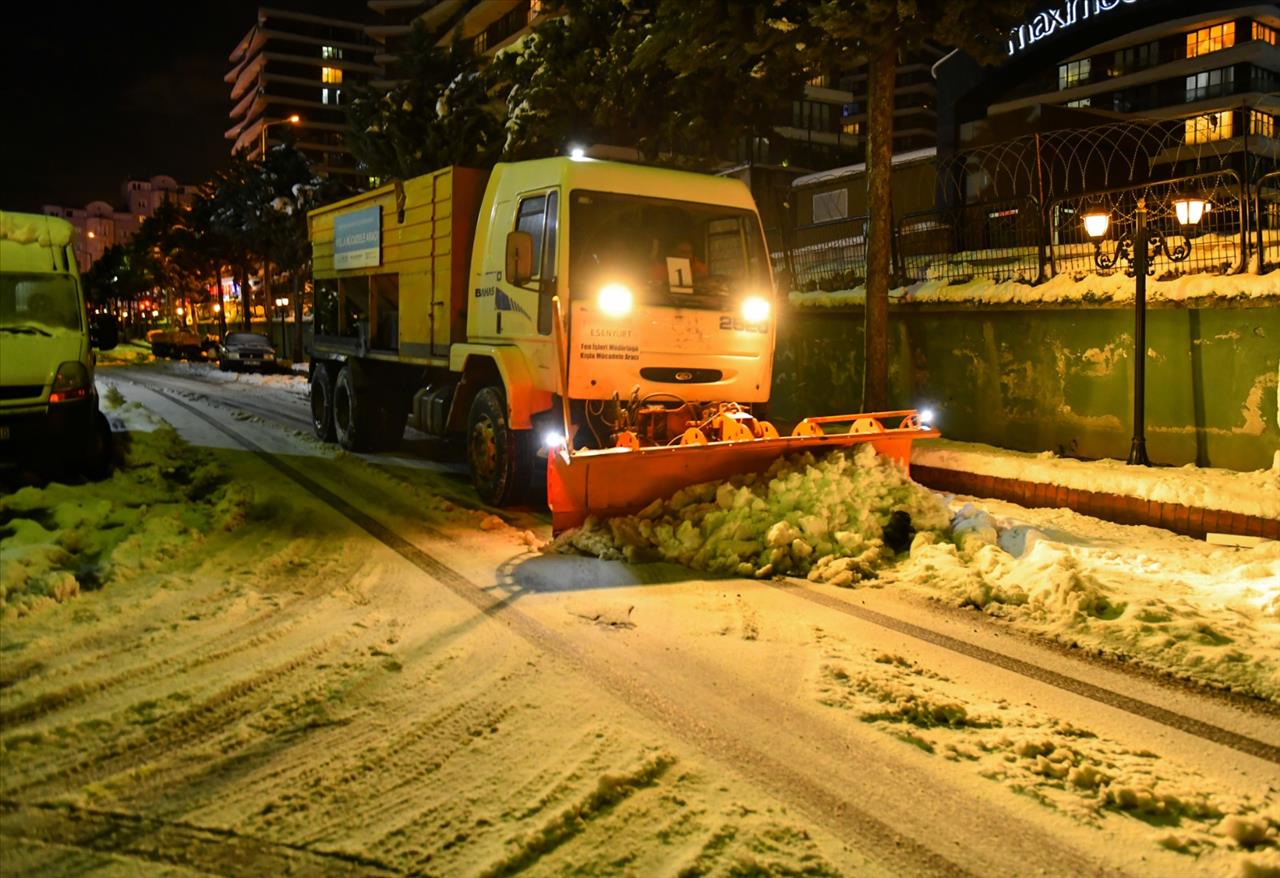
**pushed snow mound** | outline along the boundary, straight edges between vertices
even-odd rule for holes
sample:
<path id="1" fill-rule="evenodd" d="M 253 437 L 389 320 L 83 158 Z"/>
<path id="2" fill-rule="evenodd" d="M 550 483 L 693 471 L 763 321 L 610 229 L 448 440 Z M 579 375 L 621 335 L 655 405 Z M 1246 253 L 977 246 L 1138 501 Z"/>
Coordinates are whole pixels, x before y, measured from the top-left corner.
<path id="1" fill-rule="evenodd" d="M 779 459 L 766 472 L 689 486 L 666 500 L 656 500 L 638 514 L 600 521 L 590 517 L 582 527 L 567 531 L 546 547 L 547 552 L 591 554 L 606 559 L 641 561 L 664 559 L 709 572 L 764 578 L 773 575 L 806 575 L 811 579 L 845 586 L 872 575 L 895 553 L 884 545 L 884 532 L 895 512 L 905 513 L 917 532 L 946 532 L 952 517 L 942 498 L 913 482 L 895 462 L 877 455 L 868 443 L 852 451 L 839 450 L 817 459 L 810 452 Z"/>

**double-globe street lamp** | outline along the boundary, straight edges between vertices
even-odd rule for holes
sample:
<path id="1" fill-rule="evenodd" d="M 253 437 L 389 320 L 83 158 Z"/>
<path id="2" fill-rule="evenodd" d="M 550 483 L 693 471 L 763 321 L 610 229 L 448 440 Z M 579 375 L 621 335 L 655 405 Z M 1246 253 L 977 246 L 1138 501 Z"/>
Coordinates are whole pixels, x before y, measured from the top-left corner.
<path id="1" fill-rule="evenodd" d="M 283 124 L 298 125 L 301 121 L 301 117 L 297 114 L 292 114 L 285 118 L 276 120 L 264 121 L 260 129 L 260 161 L 265 161 L 266 155 L 266 143 L 267 131 L 270 127 Z"/>
<path id="2" fill-rule="evenodd" d="M 1185 197 L 1174 200 L 1173 205 L 1181 231 L 1181 241 L 1172 243 L 1160 230 L 1147 228 L 1148 214 L 1145 197 L 1139 197 L 1136 208 L 1133 232 L 1125 231 L 1114 243 L 1114 251 L 1109 254 L 1103 252 L 1103 241 L 1110 225 L 1110 213 L 1106 211 L 1091 211 L 1084 214 L 1083 221 L 1086 232 L 1093 240 L 1095 252 L 1094 261 L 1100 269 L 1109 270 L 1122 260 L 1131 268 L 1135 277 L 1135 313 L 1133 392 L 1134 404 L 1132 441 L 1127 463 L 1133 465 L 1150 466 L 1145 444 L 1145 366 L 1146 278 L 1155 273 L 1151 263 L 1161 255 L 1172 262 L 1182 262 L 1190 256 L 1192 245 L 1185 229 L 1197 225 L 1210 205 L 1204 199 Z"/>

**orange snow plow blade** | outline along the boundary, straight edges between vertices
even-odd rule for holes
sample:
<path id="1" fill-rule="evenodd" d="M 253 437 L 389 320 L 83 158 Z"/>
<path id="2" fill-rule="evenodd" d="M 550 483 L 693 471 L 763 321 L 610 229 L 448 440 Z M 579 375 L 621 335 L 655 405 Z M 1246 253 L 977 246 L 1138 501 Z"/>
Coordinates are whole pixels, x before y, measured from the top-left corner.
<path id="1" fill-rule="evenodd" d="M 721 480 L 735 475 L 766 470 L 779 456 L 807 451 L 817 453 L 869 442 L 880 455 L 894 459 L 909 469 L 911 444 L 915 439 L 937 438 L 938 430 L 920 425 L 915 410 L 902 411 L 812 418 L 800 422 L 791 436 L 698 444 L 569 451 L 563 446 L 548 453 L 547 492 L 554 534 L 582 524 L 588 515 L 604 518 L 636 513 L 656 499 L 669 497 L 681 488 L 704 482 Z M 847 426 L 848 432 L 826 432 L 827 427 Z M 897 426 L 885 426 L 886 419 Z"/>

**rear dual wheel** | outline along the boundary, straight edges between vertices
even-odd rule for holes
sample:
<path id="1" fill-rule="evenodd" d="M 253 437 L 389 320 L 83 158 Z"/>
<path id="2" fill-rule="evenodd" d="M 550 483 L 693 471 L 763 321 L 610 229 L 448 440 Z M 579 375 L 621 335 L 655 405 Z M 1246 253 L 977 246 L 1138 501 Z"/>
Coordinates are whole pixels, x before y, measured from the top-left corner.
<path id="1" fill-rule="evenodd" d="M 322 372 L 319 367 L 313 377 L 312 402 L 313 423 L 319 436 L 321 421 L 332 424 L 333 436 L 343 448 L 352 451 L 383 450 L 396 447 L 402 439 L 406 420 L 406 409 L 401 398 L 391 391 L 383 391 L 366 384 L 358 384 L 353 366 L 349 363 L 341 367 L 332 383 L 327 407 L 330 413 L 326 418 L 323 394 L 328 388 L 315 389 L 316 377 Z"/>

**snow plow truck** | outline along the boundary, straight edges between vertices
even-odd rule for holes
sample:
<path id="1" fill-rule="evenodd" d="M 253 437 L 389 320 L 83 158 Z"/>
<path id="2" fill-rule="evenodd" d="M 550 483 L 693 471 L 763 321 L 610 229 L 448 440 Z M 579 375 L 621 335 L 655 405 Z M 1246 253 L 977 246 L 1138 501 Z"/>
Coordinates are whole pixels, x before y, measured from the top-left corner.
<path id="1" fill-rule="evenodd" d="M 499 506 L 547 500 L 557 533 L 595 516 L 628 514 L 687 485 L 767 468 L 780 454 L 868 443 L 906 465 L 913 439 L 936 436 L 912 410 L 805 419 L 784 437 L 766 420 L 775 340 L 774 290 L 768 251 L 751 191 L 738 180 L 645 166 L 567 157 L 498 164 L 490 172 L 454 166 L 388 185 L 312 211 L 308 217 L 313 256 L 315 327 L 310 370 L 310 402 L 316 435 L 350 450 L 371 450 L 400 441 L 407 424 L 430 435 L 463 437 L 473 483 L 484 503 Z"/>

